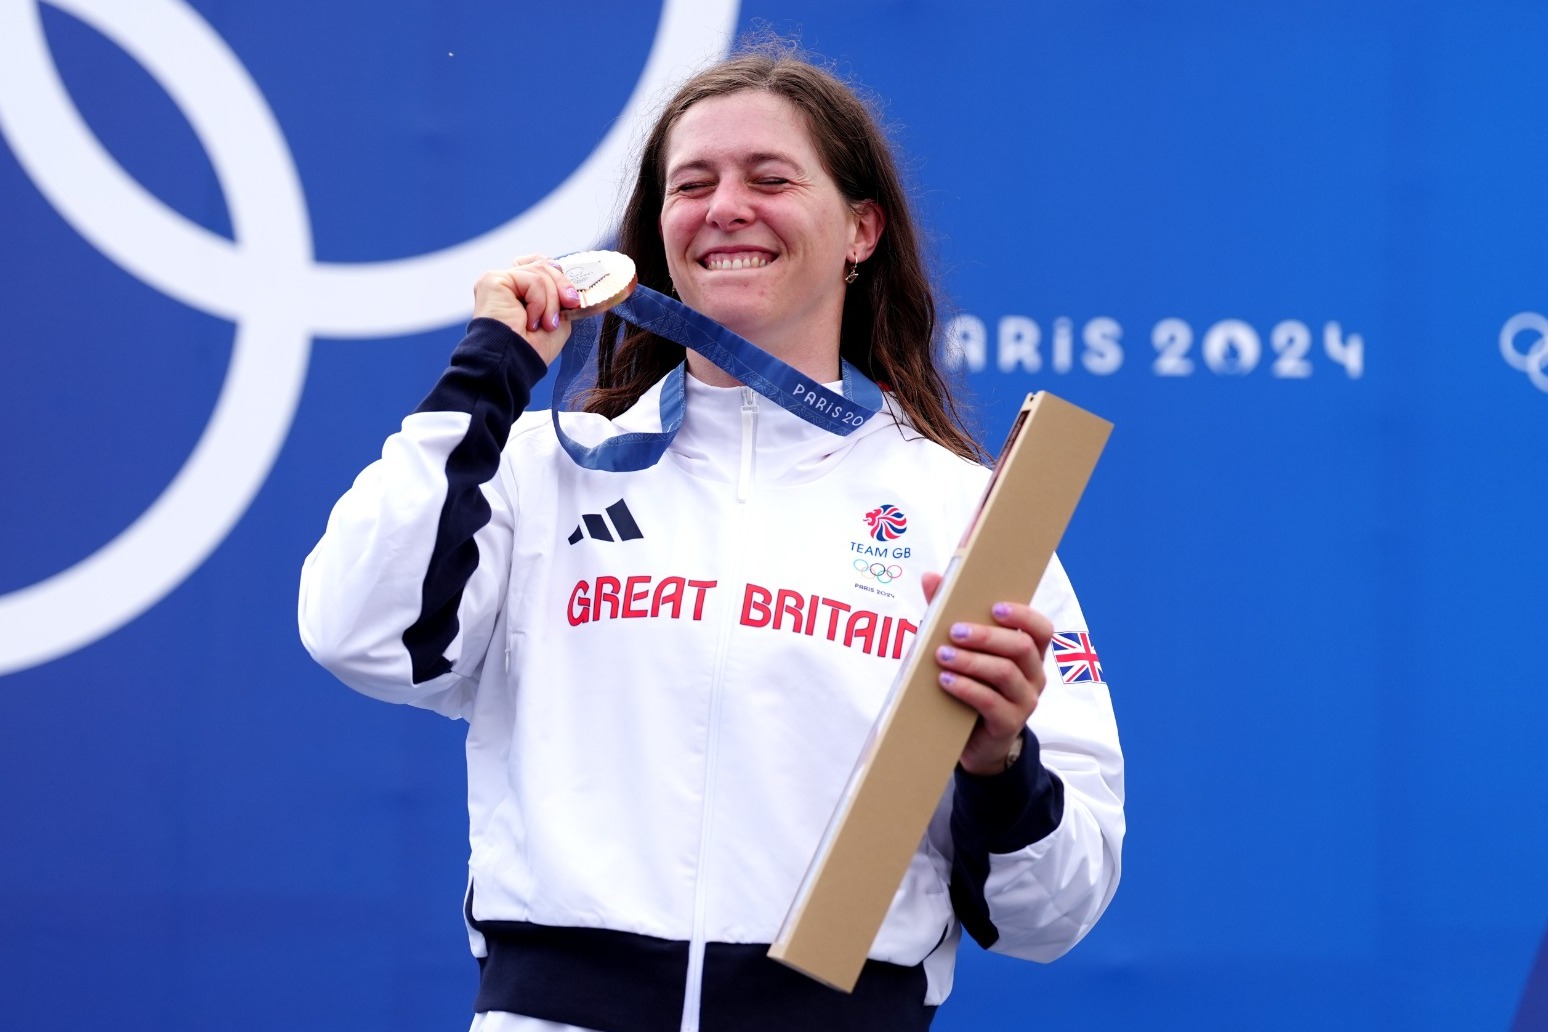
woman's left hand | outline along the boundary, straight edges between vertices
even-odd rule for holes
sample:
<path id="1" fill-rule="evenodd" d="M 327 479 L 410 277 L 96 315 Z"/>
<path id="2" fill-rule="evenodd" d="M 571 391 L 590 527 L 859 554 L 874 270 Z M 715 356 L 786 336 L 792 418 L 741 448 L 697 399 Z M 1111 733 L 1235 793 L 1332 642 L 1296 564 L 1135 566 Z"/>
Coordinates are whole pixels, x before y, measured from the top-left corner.
<path id="1" fill-rule="evenodd" d="M 1005 771 L 1012 747 L 1036 706 L 1045 684 L 1043 657 L 1054 631 L 1049 619 L 1026 604 L 1001 601 L 990 609 L 995 624 L 957 623 L 950 630 L 951 644 L 937 648 L 935 659 L 941 671 L 938 679 L 942 689 L 977 711 L 980 717 L 959 760 L 963 769 L 974 775 L 991 775 Z M 939 574 L 925 573 L 922 581 L 927 602 L 933 598 L 942 578 Z"/>

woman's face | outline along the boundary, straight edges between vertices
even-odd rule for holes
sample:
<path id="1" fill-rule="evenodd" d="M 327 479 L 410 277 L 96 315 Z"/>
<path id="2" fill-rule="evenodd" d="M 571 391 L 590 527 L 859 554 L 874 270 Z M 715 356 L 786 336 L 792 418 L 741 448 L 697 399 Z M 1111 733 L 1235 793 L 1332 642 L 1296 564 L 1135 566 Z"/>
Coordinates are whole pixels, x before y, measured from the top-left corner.
<path id="1" fill-rule="evenodd" d="M 665 192 L 659 225 L 674 286 L 685 302 L 811 375 L 835 379 L 847 262 L 868 257 L 880 234 L 882 217 L 876 205 L 867 202 L 857 215 L 823 167 L 802 114 L 785 99 L 764 91 L 748 91 L 697 102 L 678 119 L 665 146 Z"/>

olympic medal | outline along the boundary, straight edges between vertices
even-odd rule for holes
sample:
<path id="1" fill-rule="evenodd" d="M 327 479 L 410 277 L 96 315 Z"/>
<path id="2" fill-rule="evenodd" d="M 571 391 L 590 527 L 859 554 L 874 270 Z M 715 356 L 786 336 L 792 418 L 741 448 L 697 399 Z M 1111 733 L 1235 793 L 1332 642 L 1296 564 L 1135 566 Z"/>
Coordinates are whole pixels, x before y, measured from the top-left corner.
<path id="1" fill-rule="evenodd" d="M 581 308 L 561 310 L 563 316 L 572 320 L 600 314 L 627 298 L 637 284 L 637 277 L 634 262 L 630 257 L 619 252 L 604 250 L 594 250 L 574 253 L 554 259 L 581 296 Z"/>

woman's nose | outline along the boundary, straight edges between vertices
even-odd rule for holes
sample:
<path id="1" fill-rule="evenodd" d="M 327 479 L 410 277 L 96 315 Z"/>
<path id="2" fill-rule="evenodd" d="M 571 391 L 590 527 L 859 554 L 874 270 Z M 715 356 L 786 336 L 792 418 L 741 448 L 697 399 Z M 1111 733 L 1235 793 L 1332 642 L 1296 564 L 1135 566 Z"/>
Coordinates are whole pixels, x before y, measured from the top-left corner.
<path id="1" fill-rule="evenodd" d="M 753 213 L 746 190 L 740 184 L 724 183 L 717 186 L 706 211 L 706 221 L 717 228 L 726 229 L 746 224 L 752 220 Z"/>

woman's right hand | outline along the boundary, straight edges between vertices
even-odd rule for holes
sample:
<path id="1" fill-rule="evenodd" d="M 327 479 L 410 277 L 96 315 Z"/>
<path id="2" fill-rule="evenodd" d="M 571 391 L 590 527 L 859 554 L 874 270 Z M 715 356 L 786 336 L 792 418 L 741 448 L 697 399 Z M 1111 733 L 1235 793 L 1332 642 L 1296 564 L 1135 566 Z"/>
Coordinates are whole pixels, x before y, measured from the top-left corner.
<path id="1" fill-rule="evenodd" d="M 580 295 L 557 265 L 544 255 L 528 255 L 517 258 L 509 268 L 487 271 L 479 278 L 474 287 L 474 317 L 492 318 L 503 322 L 532 346 L 547 363 L 552 363 L 568 339 L 570 328 L 567 320 L 560 317 L 561 310 L 581 307 Z"/>

